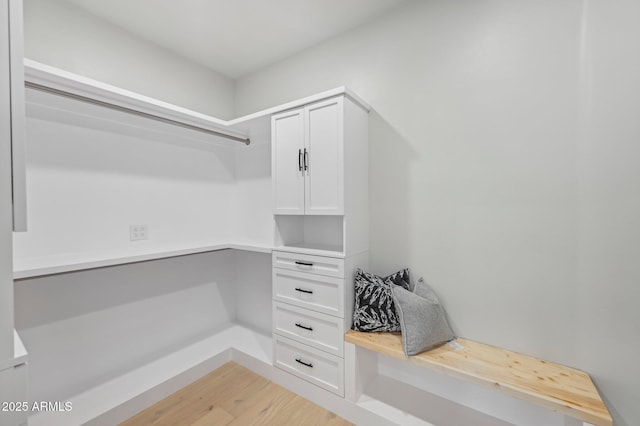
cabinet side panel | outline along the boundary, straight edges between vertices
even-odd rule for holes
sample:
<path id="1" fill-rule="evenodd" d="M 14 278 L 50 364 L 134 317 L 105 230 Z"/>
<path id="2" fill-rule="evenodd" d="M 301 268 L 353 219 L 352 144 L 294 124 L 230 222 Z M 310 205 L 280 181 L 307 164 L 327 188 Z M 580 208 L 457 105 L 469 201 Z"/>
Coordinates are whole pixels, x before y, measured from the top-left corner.
<path id="1" fill-rule="evenodd" d="M 8 25 L 9 15 L 8 0 L 0 0 L 0 152 L 0 361 L 12 358 L 14 354 L 13 341 L 13 310 L 12 247 L 12 218 L 11 181 L 11 121 L 10 106 L 9 55 L 9 36 Z"/>
<path id="2" fill-rule="evenodd" d="M 355 294 L 355 290 L 354 286 L 356 269 L 369 270 L 369 252 L 366 251 L 350 257 L 345 258 L 345 269 L 344 288 L 345 294 L 344 301 L 345 305 L 344 308 L 345 330 L 351 329 L 354 308 Z"/>
<path id="3" fill-rule="evenodd" d="M 344 249 L 347 256 L 369 249 L 369 161 L 368 138 L 368 113 L 347 98 L 344 103 L 345 118 L 344 122 L 345 146 L 345 215 L 344 234 L 345 240 Z"/>
<path id="4" fill-rule="evenodd" d="M 252 144 L 248 146 L 236 146 L 235 151 L 235 190 L 232 195 L 234 199 L 234 207 L 232 219 L 234 223 L 234 240 L 240 243 L 245 242 L 249 243 L 253 242 L 269 246 L 273 244 L 274 232 L 273 204 L 271 189 L 271 150 L 270 135 L 265 137 L 260 135 L 260 139 L 267 139 L 267 141 L 260 140 L 256 143 L 257 136 L 252 135 Z"/>
<path id="5" fill-rule="evenodd" d="M 12 189 L 13 211 L 13 231 L 27 231 L 26 171 L 25 161 L 25 102 L 24 69 L 23 60 L 24 56 L 23 39 L 23 0 L 9 0 L 9 39 L 10 61 L 11 109 L 11 139 L 12 161 Z"/>
<path id="6" fill-rule="evenodd" d="M 234 258 L 236 263 L 236 282 L 235 293 L 237 322 L 266 334 L 271 334 L 272 311 L 271 307 L 272 291 L 271 274 L 272 262 L 271 255 L 266 253 L 257 253 L 241 251 L 236 251 Z"/>

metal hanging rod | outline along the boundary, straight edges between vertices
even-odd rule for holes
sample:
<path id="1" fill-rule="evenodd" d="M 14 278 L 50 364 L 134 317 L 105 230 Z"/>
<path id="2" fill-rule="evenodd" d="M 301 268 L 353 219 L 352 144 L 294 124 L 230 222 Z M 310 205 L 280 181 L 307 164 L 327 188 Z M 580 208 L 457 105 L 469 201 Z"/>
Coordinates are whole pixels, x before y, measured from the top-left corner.
<path id="1" fill-rule="evenodd" d="M 25 81 L 25 87 L 62 96 L 87 103 L 104 107 L 131 114 L 177 126 L 201 132 L 207 134 L 225 138 L 248 145 L 250 144 L 250 139 L 235 136 L 193 125 L 141 111 L 100 100 L 95 99 L 58 89 L 27 81 Z"/>

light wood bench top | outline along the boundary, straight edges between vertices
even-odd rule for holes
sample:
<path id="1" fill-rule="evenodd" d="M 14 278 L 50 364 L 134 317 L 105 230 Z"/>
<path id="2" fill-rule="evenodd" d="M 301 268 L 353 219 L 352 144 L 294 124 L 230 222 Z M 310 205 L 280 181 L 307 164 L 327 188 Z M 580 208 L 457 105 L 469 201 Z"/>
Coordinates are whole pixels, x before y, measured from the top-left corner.
<path id="1" fill-rule="evenodd" d="M 459 338 L 454 341 L 462 347 L 455 349 L 452 345 L 446 344 L 407 358 L 404 354 L 400 335 L 391 333 L 367 333 L 350 330 L 345 335 L 346 342 L 396 358 L 407 360 L 417 365 L 434 369 L 446 374 L 487 386 L 507 394 L 597 426 L 613 426 L 612 418 L 588 374 L 581 371 L 542 360 L 491 346 Z"/>

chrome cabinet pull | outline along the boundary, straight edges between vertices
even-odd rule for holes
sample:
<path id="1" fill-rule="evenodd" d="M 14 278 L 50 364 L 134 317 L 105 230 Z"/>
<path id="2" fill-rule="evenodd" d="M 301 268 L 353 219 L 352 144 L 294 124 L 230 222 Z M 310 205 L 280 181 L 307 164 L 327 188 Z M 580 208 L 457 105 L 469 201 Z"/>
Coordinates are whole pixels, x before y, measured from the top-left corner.
<path id="1" fill-rule="evenodd" d="M 304 150 L 304 170 L 307 171 L 308 169 L 308 152 L 306 148 Z"/>
<path id="2" fill-rule="evenodd" d="M 302 156 L 302 151 L 300 148 L 298 151 L 298 161 L 299 171 L 301 172 L 303 171 Z"/>

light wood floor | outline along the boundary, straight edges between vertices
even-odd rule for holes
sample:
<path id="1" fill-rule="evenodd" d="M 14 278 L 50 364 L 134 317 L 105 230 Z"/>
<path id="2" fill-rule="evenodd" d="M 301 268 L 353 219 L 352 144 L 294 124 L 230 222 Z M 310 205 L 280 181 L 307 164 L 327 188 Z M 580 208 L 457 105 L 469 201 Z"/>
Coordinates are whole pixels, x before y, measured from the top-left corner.
<path id="1" fill-rule="evenodd" d="M 230 362 L 122 423 L 121 426 L 160 425 L 192 426 L 237 425 L 329 425 L 334 426 L 351 425 L 351 423 L 239 365 L 234 362 Z"/>

